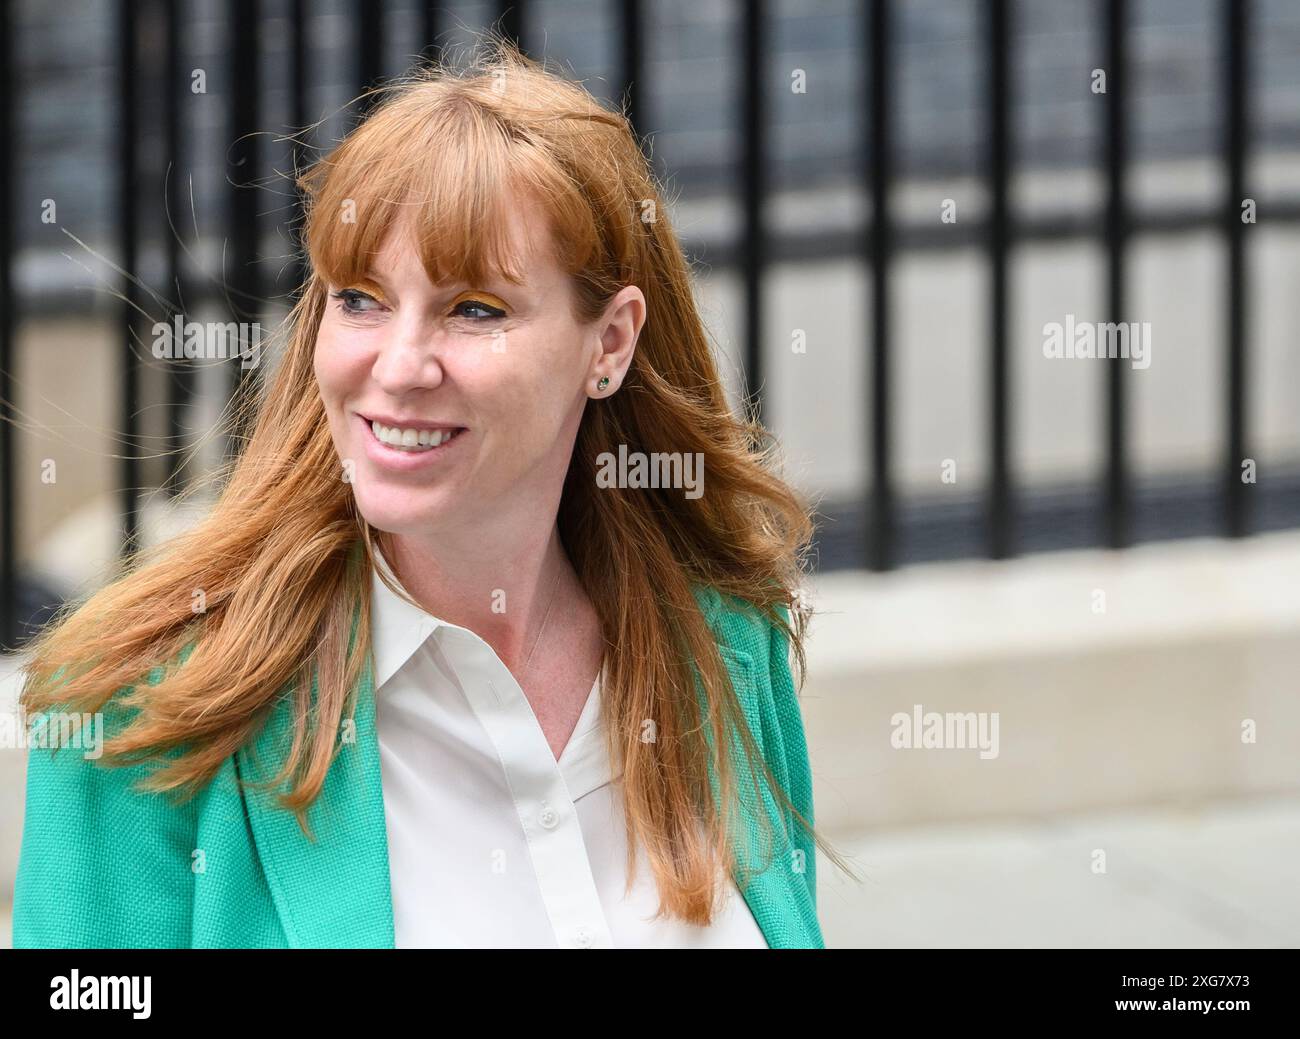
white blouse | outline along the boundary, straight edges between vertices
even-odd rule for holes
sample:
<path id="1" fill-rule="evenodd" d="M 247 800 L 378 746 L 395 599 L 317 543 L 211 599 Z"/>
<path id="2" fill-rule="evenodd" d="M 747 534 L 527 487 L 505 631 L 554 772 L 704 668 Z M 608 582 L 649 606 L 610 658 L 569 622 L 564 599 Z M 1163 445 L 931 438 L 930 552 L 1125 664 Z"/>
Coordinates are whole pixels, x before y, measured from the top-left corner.
<path id="1" fill-rule="evenodd" d="M 372 573 L 372 624 L 377 722 L 397 947 L 767 948 L 766 940 L 734 882 L 727 878 L 727 903 L 707 928 L 655 916 L 658 894 L 643 848 L 638 850 L 636 879 L 630 894 L 624 895 L 626 842 L 621 775 L 612 768 L 601 730 L 599 675 L 558 763 L 522 689 L 492 648 L 474 632 L 439 619 L 395 596 L 377 575 Z M 392 572 L 380 554 L 379 565 Z"/>

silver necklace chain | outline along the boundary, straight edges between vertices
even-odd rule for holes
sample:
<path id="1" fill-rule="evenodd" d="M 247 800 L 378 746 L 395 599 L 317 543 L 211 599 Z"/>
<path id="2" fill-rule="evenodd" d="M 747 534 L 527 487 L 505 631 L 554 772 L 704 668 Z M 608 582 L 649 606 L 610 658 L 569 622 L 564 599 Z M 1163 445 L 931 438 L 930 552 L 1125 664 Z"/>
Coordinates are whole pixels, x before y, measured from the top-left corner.
<path id="1" fill-rule="evenodd" d="M 524 671 L 526 674 L 531 665 L 531 661 L 537 650 L 553 607 L 558 588 L 560 573 L 557 572 L 548 606 L 543 622 L 528 658 L 525 663 Z"/>

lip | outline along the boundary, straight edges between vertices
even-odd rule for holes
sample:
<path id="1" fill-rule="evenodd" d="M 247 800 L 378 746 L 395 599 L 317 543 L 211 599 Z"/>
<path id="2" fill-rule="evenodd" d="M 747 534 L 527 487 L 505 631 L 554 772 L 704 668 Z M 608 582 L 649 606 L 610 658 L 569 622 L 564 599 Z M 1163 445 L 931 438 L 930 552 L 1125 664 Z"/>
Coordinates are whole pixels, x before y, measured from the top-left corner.
<path id="1" fill-rule="evenodd" d="M 461 433 L 452 439 L 426 451 L 414 452 L 394 448 L 379 441 L 371 428 L 372 418 L 355 412 L 355 418 L 360 426 L 367 456 L 372 463 L 383 469 L 396 472 L 411 472 L 442 464 L 470 434 L 468 428 L 447 424 L 427 423 L 401 423 L 389 421 L 381 416 L 373 416 L 373 420 L 387 426 L 397 426 L 401 428 L 428 429 L 432 430 L 461 429 Z"/>

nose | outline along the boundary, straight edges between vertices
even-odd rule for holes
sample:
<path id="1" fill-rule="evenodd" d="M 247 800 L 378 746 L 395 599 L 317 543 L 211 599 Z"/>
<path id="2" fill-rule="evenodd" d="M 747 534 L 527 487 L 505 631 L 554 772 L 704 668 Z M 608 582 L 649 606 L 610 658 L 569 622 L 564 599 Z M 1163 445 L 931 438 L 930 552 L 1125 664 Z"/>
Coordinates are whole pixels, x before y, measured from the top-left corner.
<path id="1" fill-rule="evenodd" d="M 432 321 L 425 321 L 417 312 L 400 313 L 385 329 L 386 334 L 381 338 L 372 367 L 372 379 L 390 395 L 397 396 L 414 390 L 434 388 L 441 384 L 445 376 L 441 358 L 441 344 L 438 330 Z"/>

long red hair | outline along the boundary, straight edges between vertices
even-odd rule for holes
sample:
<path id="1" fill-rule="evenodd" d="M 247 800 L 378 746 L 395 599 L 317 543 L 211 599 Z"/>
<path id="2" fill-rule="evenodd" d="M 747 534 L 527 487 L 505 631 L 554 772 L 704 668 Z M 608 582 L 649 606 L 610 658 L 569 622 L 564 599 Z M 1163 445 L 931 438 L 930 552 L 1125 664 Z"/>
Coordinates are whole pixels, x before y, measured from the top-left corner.
<path id="1" fill-rule="evenodd" d="M 587 403 L 557 517 L 565 548 L 600 618 L 610 652 L 602 703 L 612 753 L 623 762 L 630 875 L 637 841 L 646 849 L 665 913 L 704 925 L 713 914 L 720 869 L 735 870 L 730 844 L 740 823 L 736 768 L 723 748 L 742 747 L 750 776 L 807 827 L 764 763 L 694 589 L 707 586 L 767 617 L 785 635 L 802 682 L 804 613 L 792 607 L 812 526 L 807 507 L 775 471 L 775 445 L 762 427 L 731 412 L 693 295 L 690 273 L 658 187 L 625 116 L 602 107 L 585 89 L 498 42 L 465 69 L 423 68 L 384 88 L 381 105 L 298 181 L 308 200 L 305 240 L 312 271 L 284 328 L 282 348 L 259 395 L 248 402 L 250 435 L 238 457 L 216 477 L 221 494 L 202 523 L 185 535 L 137 556 L 102 591 L 68 609 L 33 643 L 23 700 L 29 713 L 62 705 L 93 712 L 128 685 L 134 718 L 104 746 L 104 765 L 166 757 L 148 786 L 192 795 L 255 733 L 281 691 L 295 689 L 296 727 L 280 778 L 293 777 L 284 805 L 306 826 L 305 809 L 319 794 L 370 647 L 368 583 L 376 533 L 359 514 L 334 449 L 313 371 L 313 351 L 328 284 L 357 281 L 401 213 L 415 206 L 421 259 L 431 280 L 476 282 L 489 273 L 519 274 L 519 257 L 510 256 L 503 195 L 515 188 L 545 204 L 584 319 L 595 318 L 619 287 L 636 283 L 647 296 L 647 318 L 621 392 Z M 696 500 L 670 490 L 597 488 L 597 457 L 623 444 L 636 451 L 703 453 L 708 491 Z M 161 662 L 168 666 L 157 685 L 139 681 Z M 711 767 L 721 794 L 709 797 Z M 640 738 L 649 719 L 657 739 Z"/>

